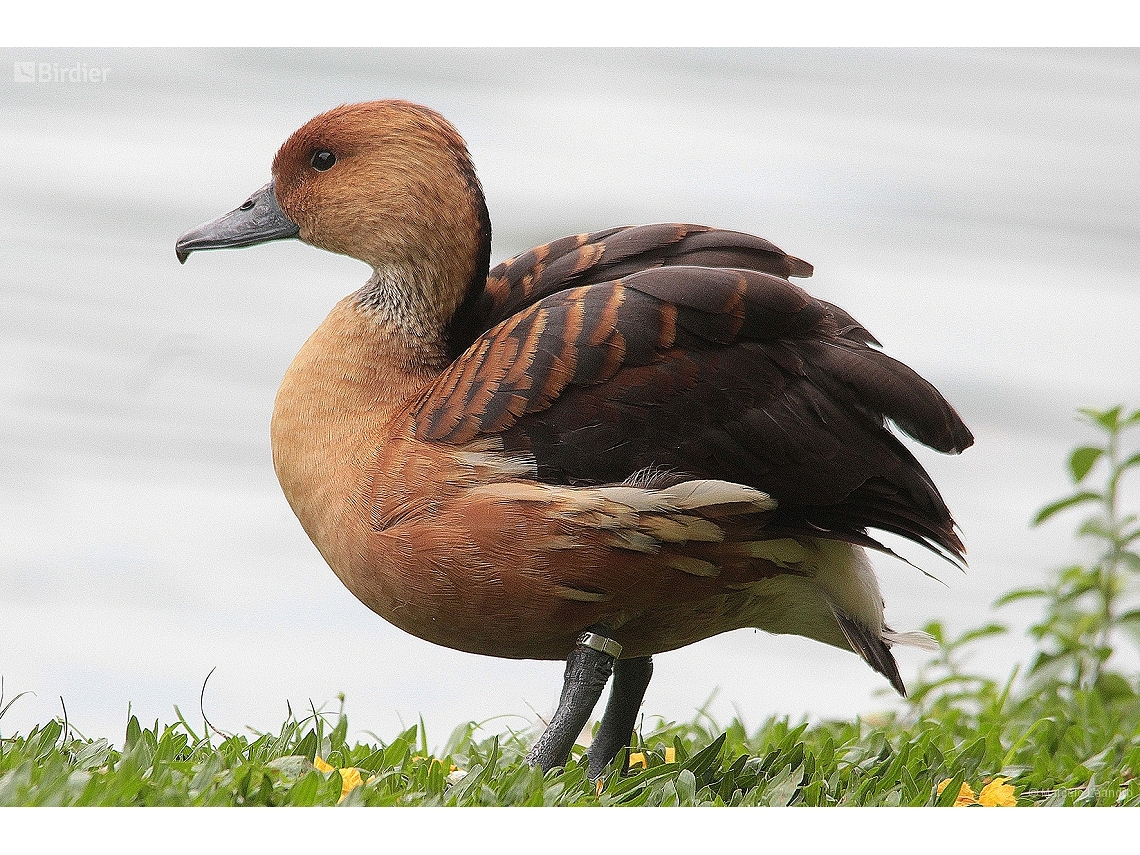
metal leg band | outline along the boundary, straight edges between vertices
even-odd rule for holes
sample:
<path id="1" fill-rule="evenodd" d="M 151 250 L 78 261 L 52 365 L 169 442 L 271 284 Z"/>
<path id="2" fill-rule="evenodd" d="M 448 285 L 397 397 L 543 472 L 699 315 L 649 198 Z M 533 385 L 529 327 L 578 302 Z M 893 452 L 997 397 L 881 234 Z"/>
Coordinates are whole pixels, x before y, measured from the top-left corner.
<path id="1" fill-rule="evenodd" d="M 587 630 L 576 639 L 577 644 L 593 649 L 606 654 L 618 660 L 622 650 L 622 645 L 610 638 Z"/>

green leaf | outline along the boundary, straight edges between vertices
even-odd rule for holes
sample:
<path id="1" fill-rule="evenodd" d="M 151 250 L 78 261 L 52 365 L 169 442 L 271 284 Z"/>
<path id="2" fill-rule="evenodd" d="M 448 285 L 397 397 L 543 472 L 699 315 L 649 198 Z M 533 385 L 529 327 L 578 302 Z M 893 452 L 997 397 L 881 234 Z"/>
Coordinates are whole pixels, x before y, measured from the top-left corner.
<path id="1" fill-rule="evenodd" d="M 293 786 L 289 794 L 289 802 L 296 806 L 311 806 L 315 805 L 322 777 L 319 773 L 314 771 L 308 773 L 300 782 Z M 315 733 L 314 735 L 314 746 L 315 744 Z"/>
<path id="2" fill-rule="evenodd" d="M 271 778 L 267 773 L 262 773 L 262 780 L 256 796 L 256 803 L 262 805 L 273 805 L 273 783 Z"/>
<path id="3" fill-rule="evenodd" d="M 62 733 L 62 725 L 58 719 L 54 719 L 46 724 L 40 732 L 36 741 L 36 745 L 31 749 L 38 759 L 50 753 L 56 746 L 58 740 Z"/>
<path id="4" fill-rule="evenodd" d="M 788 766 L 766 787 L 766 804 L 775 807 L 786 807 L 792 799 L 803 780 L 803 766 L 794 767 Z"/>
<path id="5" fill-rule="evenodd" d="M 945 642 L 945 630 L 941 621 L 934 620 L 922 627 L 923 631 L 932 636 L 941 647 Z"/>
<path id="6" fill-rule="evenodd" d="M 1117 624 L 1133 641 L 1138 646 L 1140 646 L 1140 619 L 1130 619 L 1123 621 L 1118 620 Z"/>
<path id="7" fill-rule="evenodd" d="M 950 781 L 936 799 L 935 806 L 940 807 L 952 807 L 956 800 L 960 791 L 965 778 L 965 772 L 958 772 Z"/>
<path id="8" fill-rule="evenodd" d="M 994 607 L 1000 607 L 1022 599 L 1038 598 L 1050 596 L 1050 592 L 1042 588 L 1023 588 L 1010 591 L 998 598 L 994 603 Z"/>
<path id="9" fill-rule="evenodd" d="M 717 763 L 720 752 L 727 738 L 727 733 L 722 733 L 708 746 L 684 762 L 683 767 L 691 770 L 703 786 L 709 782 L 710 778 L 706 777 Z"/>
<path id="10" fill-rule="evenodd" d="M 1135 696 L 1133 689 L 1122 675 L 1112 672 L 1103 672 L 1098 675 L 1093 688 L 1111 702 L 1130 698 Z"/>
<path id="11" fill-rule="evenodd" d="M 127 726 L 124 747 L 124 751 L 130 751 L 140 736 L 141 734 L 141 728 L 136 716 L 132 715 L 129 720 Z"/>
<path id="12" fill-rule="evenodd" d="M 962 770 L 963 775 L 975 774 L 979 766 L 985 758 L 987 747 L 987 739 L 983 736 L 977 739 L 967 747 L 963 749 L 955 759 L 954 763 Z"/>
<path id="13" fill-rule="evenodd" d="M 679 801 L 683 805 L 691 805 L 696 803 L 697 782 L 695 776 L 691 770 L 687 769 L 682 769 L 678 775 L 675 784 Z"/>
<path id="14" fill-rule="evenodd" d="M 983 638 L 1003 634 L 1008 632 L 1008 627 L 1004 625 L 995 623 L 991 623 L 981 627 L 968 631 L 954 641 L 952 646 L 956 648 Z"/>
<path id="15" fill-rule="evenodd" d="M 1140 452 L 1138 452 L 1127 459 L 1124 463 L 1120 465 L 1118 471 L 1122 472 L 1132 467 L 1140 465 Z"/>
<path id="16" fill-rule="evenodd" d="M 1056 653 L 1050 653 L 1042 651 L 1037 655 L 1027 674 L 1032 675 L 1064 658 L 1066 654 L 1062 652 Z"/>
<path id="17" fill-rule="evenodd" d="M 1101 411 L 1089 408 L 1081 408 L 1079 412 L 1099 424 L 1107 430 L 1114 433 L 1118 428 L 1120 423 L 1120 414 L 1123 408 L 1121 404 L 1109 410 Z"/>
<path id="18" fill-rule="evenodd" d="M 1094 517 L 1087 520 L 1078 527 L 1077 532 L 1078 536 L 1095 537 L 1112 541 L 1115 537 L 1115 533 L 1105 526 L 1105 524 L 1099 519 Z"/>
<path id="19" fill-rule="evenodd" d="M 285 755 L 271 760 L 266 763 L 267 768 L 274 770 L 279 773 L 286 781 L 298 781 L 313 770 L 313 764 L 301 755 Z"/>
<path id="20" fill-rule="evenodd" d="M 1115 625 L 1124 625 L 1133 624 L 1140 628 L 1140 609 L 1134 609 L 1117 616 L 1114 622 Z"/>
<path id="21" fill-rule="evenodd" d="M 338 722 L 330 736 L 331 745 L 334 750 L 343 749 L 347 733 L 347 717 L 342 714 L 339 718 Z"/>
<path id="22" fill-rule="evenodd" d="M 1080 483 L 1086 476 L 1095 464 L 1105 453 L 1104 449 L 1092 446 L 1084 446 L 1074 450 L 1070 456 L 1068 464 L 1074 483 Z"/>
<path id="23" fill-rule="evenodd" d="M 402 767 L 410 753 L 410 746 L 406 738 L 407 732 L 398 737 L 388 746 L 384 749 L 383 756 L 383 767 L 388 768 L 395 768 Z"/>
<path id="24" fill-rule="evenodd" d="M 1040 524 L 1055 514 L 1061 511 L 1079 504 L 1094 501 L 1102 501 L 1104 497 L 1099 493 L 1088 491 L 1082 491 L 1046 506 L 1039 511 L 1032 523 L 1035 526 Z"/>
<path id="25" fill-rule="evenodd" d="M 296 755 L 305 756 L 312 763 L 316 754 L 318 741 L 316 731 L 311 729 L 293 751 Z"/>

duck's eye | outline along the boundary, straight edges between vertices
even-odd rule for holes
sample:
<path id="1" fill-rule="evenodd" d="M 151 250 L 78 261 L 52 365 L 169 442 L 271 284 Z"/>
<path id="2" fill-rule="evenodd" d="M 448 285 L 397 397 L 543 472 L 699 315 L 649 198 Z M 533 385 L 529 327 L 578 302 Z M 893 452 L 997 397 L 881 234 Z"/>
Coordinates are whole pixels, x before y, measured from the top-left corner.
<path id="1" fill-rule="evenodd" d="M 313 154 L 311 160 L 311 166 L 318 171 L 325 171 L 332 167 L 336 162 L 336 156 L 330 151 L 326 149 L 320 149 Z"/>

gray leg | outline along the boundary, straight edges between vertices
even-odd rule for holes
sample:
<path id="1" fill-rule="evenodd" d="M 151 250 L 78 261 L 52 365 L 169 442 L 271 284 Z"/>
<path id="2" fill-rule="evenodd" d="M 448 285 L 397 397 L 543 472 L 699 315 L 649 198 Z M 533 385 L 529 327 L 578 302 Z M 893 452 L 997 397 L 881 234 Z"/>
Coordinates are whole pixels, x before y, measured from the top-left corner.
<path id="1" fill-rule="evenodd" d="M 577 738 L 593 710 L 610 675 L 621 647 L 606 635 L 604 628 L 595 627 L 581 635 L 567 660 L 563 689 L 558 707 L 547 728 L 525 758 L 529 765 L 538 766 L 545 771 L 564 765 Z"/>
<path id="2" fill-rule="evenodd" d="M 618 660 L 614 666 L 611 693 L 601 723 L 587 754 L 589 761 L 589 779 L 597 780 L 618 752 L 630 744 L 634 724 L 653 671 L 651 656 L 626 660 Z"/>

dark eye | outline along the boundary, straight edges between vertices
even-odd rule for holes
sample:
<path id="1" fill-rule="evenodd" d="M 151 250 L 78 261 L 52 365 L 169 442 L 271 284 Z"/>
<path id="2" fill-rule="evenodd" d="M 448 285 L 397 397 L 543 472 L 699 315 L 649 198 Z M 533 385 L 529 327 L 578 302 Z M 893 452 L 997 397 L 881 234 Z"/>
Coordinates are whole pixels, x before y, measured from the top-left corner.
<path id="1" fill-rule="evenodd" d="M 336 162 L 336 156 L 330 151 L 326 149 L 320 149 L 313 154 L 311 160 L 311 166 L 318 171 L 325 171 L 332 167 Z"/>

